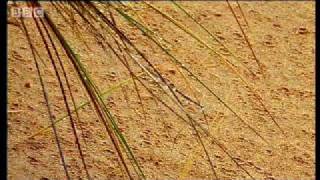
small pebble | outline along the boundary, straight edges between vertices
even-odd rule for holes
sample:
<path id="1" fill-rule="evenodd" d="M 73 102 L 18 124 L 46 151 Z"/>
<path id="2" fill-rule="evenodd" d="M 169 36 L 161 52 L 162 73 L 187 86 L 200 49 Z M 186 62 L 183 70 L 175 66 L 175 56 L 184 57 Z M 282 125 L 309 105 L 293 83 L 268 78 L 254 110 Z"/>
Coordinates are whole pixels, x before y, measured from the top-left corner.
<path id="1" fill-rule="evenodd" d="M 26 89 L 27 88 L 31 88 L 31 84 L 28 82 L 26 83 L 25 84 Z"/>
<path id="2" fill-rule="evenodd" d="M 275 27 L 280 28 L 282 26 L 280 24 L 276 23 L 272 25 Z"/>
<path id="3" fill-rule="evenodd" d="M 173 69 L 169 69 L 168 72 L 172 74 L 176 74 L 176 71 Z"/>
<path id="4" fill-rule="evenodd" d="M 307 34 L 308 32 L 307 28 L 305 27 L 301 27 L 303 26 L 299 27 L 298 31 L 296 32 L 299 34 Z"/>
<path id="5" fill-rule="evenodd" d="M 266 152 L 270 154 L 273 152 L 269 149 L 267 149 Z"/>

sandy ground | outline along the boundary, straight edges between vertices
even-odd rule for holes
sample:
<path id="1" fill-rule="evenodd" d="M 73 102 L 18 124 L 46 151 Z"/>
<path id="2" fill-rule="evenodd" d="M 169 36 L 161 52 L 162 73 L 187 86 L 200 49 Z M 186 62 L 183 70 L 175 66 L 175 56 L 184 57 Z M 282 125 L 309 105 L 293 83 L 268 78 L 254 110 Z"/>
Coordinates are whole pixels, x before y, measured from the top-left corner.
<path id="1" fill-rule="evenodd" d="M 169 42 L 168 49 L 177 57 L 235 110 L 247 123 L 251 125 L 267 140 L 268 144 L 264 142 L 244 125 L 209 92 L 186 75 L 194 89 L 193 94 L 187 87 L 185 81 L 165 54 L 136 29 L 128 25 L 119 15 L 115 15 L 118 25 L 145 54 L 166 78 L 192 97 L 196 96 L 205 107 L 205 111 L 209 117 L 205 120 L 199 110 L 193 106 L 187 106 L 187 110 L 208 130 L 249 173 L 257 179 L 270 179 L 307 180 L 315 179 L 315 155 L 314 151 L 315 129 L 315 83 L 314 79 L 315 67 L 315 2 L 293 2 L 239 2 L 250 26 L 245 26 L 241 15 L 239 18 L 258 58 L 263 66 L 263 75 L 259 74 L 254 77 L 242 71 L 240 72 L 262 97 L 264 103 L 286 134 L 282 134 L 248 89 L 239 78 L 221 63 L 221 59 L 163 17 L 144 5 L 140 4 L 131 4 L 149 28 Z M 118 121 L 120 127 L 143 169 L 147 179 L 212 179 L 212 174 L 203 150 L 190 127 L 162 105 L 155 103 L 153 97 L 138 83 L 145 110 L 144 114 L 132 82 L 128 83 L 109 94 L 105 101 Z M 30 179 L 34 180 L 57 179 L 65 178 L 51 129 L 32 138 L 29 137 L 50 124 L 34 61 L 26 37 L 14 18 L 9 16 L 8 33 L 8 93 L 8 129 L 9 133 L 8 146 L 9 180 Z M 51 7 L 44 3 L 45 7 L 67 39 L 75 48 L 101 91 L 106 91 L 130 77 L 127 71 L 109 50 L 102 50 L 88 33 L 82 32 L 81 37 L 90 45 L 89 50 L 73 31 Z M 181 3 L 198 21 L 221 40 L 235 55 L 243 57 L 243 64 L 254 72 L 258 72 L 258 68 L 235 20 L 225 2 L 185 2 Z M 87 106 L 79 112 L 87 143 L 82 142 L 90 174 L 95 179 L 126 179 L 117 162 L 117 156 L 92 107 Z M 56 118 L 66 115 L 66 111 L 58 84 L 40 37 L 31 18 L 25 21 L 36 47 L 45 62 L 40 64 L 47 88 L 52 109 Z M 86 179 L 74 141 L 69 120 L 65 119 L 57 125 L 72 179 Z M 219 179 L 245 179 L 249 178 L 219 147 L 211 143 L 210 139 L 203 137 L 206 146 L 213 161 Z M 182 13 L 167 2 L 152 3 L 169 14 L 227 57 L 232 58 L 210 39 L 208 35 Z M 82 89 L 67 58 L 63 56 L 68 72 L 77 104 L 87 101 Z M 150 83 L 154 92 L 168 102 L 170 101 Z M 234 7 L 236 13 L 240 15 L 239 9 Z M 136 67 L 135 72 L 142 72 Z"/>

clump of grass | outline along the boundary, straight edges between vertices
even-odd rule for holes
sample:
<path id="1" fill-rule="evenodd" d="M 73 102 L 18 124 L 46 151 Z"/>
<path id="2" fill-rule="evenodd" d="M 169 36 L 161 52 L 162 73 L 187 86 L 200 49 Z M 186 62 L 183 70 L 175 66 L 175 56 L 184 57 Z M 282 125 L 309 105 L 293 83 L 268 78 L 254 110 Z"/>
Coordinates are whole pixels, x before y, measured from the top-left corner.
<path id="1" fill-rule="evenodd" d="M 73 45 L 58 28 L 49 15 L 45 11 L 43 19 L 33 18 L 42 41 L 59 84 L 60 92 L 62 94 L 67 114 L 55 121 L 52 117 L 51 106 L 38 61 L 37 51 L 30 39 L 27 28 L 21 19 L 35 62 L 47 107 L 51 124 L 55 137 L 62 163 L 67 179 L 71 179 L 65 160 L 65 156 L 61 149 L 61 143 L 56 128 L 57 123 L 69 118 L 78 151 L 88 179 L 92 179 L 87 166 L 77 132 L 76 123 L 81 124 L 78 110 L 87 105 L 92 105 L 97 115 L 113 145 L 117 153 L 119 166 L 125 170 L 128 179 L 146 179 L 147 177 L 123 134 L 120 130 L 116 119 L 104 101 L 104 97 L 125 84 L 132 82 L 145 119 L 147 121 L 146 110 L 139 87 L 141 87 L 153 97 L 155 101 L 160 103 L 192 129 L 196 138 L 206 157 L 212 173 L 212 179 L 219 179 L 213 160 L 210 156 L 210 150 L 205 146 L 204 138 L 208 138 L 211 143 L 215 145 L 221 150 L 244 172 L 252 179 L 254 178 L 232 155 L 223 144 L 196 119 L 187 109 L 184 101 L 189 102 L 198 108 L 206 119 L 203 105 L 197 98 L 194 92 L 190 95 L 182 90 L 165 77 L 161 71 L 155 66 L 153 58 L 148 58 L 124 32 L 117 22 L 114 13 L 118 15 L 141 32 L 166 55 L 184 80 L 189 90 L 193 91 L 190 81 L 193 80 L 202 86 L 236 117 L 242 123 L 262 140 L 268 144 L 264 137 L 251 125 L 244 119 L 218 94 L 205 83 L 191 69 L 187 67 L 164 46 L 168 41 L 155 32 L 148 28 L 142 18 L 129 6 L 121 2 L 113 2 L 101 3 L 76 1 L 78 2 L 51 2 L 51 4 L 63 18 L 64 22 L 69 24 L 80 41 L 90 50 L 88 43 L 79 35 L 81 30 L 85 30 L 89 35 L 93 36 L 96 42 L 104 52 L 110 50 L 116 58 L 126 70 L 130 77 L 126 80 L 114 86 L 106 92 L 102 93 L 84 65 L 83 61 L 74 49 Z M 264 104 L 262 99 L 242 75 L 236 65 L 180 22 L 152 4 L 147 2 L 142 3 L 175 25 L 184 32 L 220 58 L 218 62 L 223 64 L 236 75 L 253 94 L 275 124 L 282 131 L 279 125 Z M 89 97 L 89 101 L 77 106 L 72 92 L 71 87 L 61 54 L 67 55 L 66 61 L 70 63 L 86 93 Z M 253 74 L 253 72 L 242 64 L 241 59 L 229 50 L 225 44 L 201 24 L 180 5 L 176 2 L 171 3 L 186 15 L 212 38 L 228 51 L 248 71 Z M 47 127 L 29 136 L 32 138 L 45 132 Z M 147 75 L 152 81 L 153 85 L 140 77 L 142 74 Z M 86 28 L 81 27 L 81 23 L 73 15 L 78 14 L 82 22 L 86 24 Z M 160 96 L 152 90 L 154 84 L 164 97 Z M 139 68 L 143 73 L 137 73 L 134 68 Z M 35 6 L 42 6 L 37 2 L 31 2 Z M 68 100 L 72 102 L 73 107 L 69 107 Z M 230 9 L 236 18 L 232 8 L 227 0 Z M 62 48 L 63 52 L 58 51 L 58 45 Z M 57 39 L 59 43 L 55 44 L 53 39 Z M 76 120 L 71 114 L 76 113 Z M 244 35 L 241 25 L 236 19 Z M 83 135 L 83 127 L 79 126 Z M 134 16 L 126 11 L 133 12 Z M 247 38 L 248 45 L 252 48 Z M 256 62 L 260 65 L 255 55 Z M 67 84 L 65 88 L 63 81 Z"/>

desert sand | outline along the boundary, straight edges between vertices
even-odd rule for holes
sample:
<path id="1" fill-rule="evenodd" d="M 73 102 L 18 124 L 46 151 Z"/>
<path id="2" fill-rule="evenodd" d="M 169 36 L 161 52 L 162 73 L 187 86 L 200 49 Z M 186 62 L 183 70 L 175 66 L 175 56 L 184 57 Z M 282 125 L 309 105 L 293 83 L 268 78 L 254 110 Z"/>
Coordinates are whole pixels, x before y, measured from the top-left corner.
<path id="1" fill-rule="evenodd" d="M 198 41 L 143 3 L 124 3 L 133 9 L 125 11 L 139 19 L 158 37 L 162 37 L 161 43 L 190 70 L 196 75 L 242 118 L 246 123 L 250 125 L 264 138 L 265 142 L 249 128 L 204 87 L 171 61 L 169 56 L 135 27 L 131 25 L 114 10 L 113 15 L 117 25 L 127 36 L 145 55 L 161 74 L 185 94 L 201 103 L 202 108 L 187 100 L 180 97 L 185 105 L 185 110 L 215 138 L 227 150 L 237 163 L 256 179 L 275 180 L 315 180 L 315 2 L 310 1 L 260 2 L 239 1 L 245 20 L 235 1 L 231 4 L 258 60 L 261 64 L 261 70 L 256 62 L 230 9 L 225 1 L 209 1 L 179 2 L 196 20 L 238 57 L 241 57 L 241 64 L 227 51 L 186 15 L 169 2 L 160 1 L 150 3 L 172 17 L 224 57 L 231 60 L 241 75 L 256 92 L 265 106 L 284 132 L 279 129 L 247 85 L 225 64 L 220 56 L 214 53 Z M 128 71 L 109 48 L 103 50 L 92 34 L 85 30 L 89 26 L 67 5 L 62 3 L 79 24 L 79 32 L 72 29 L 73 23 L 67 23 L 49 2 L 42 2 L 43 7 L 77 53 L 101 92 L 107 92 L 103 100 L 115 118 L 121 131 L 129 144 L 147 179 L 214 179 L 207 157 L 192 127 L 179 118 L 150 94 L 141 84 L 137 83 L 140 99 Z M 10 180 L 66 180 L 52 129 L 42 130 L 50 125 L 47 108 L 34 59 L 19 18 L 8 16 L 8 176 Z M 91 103 L 79 110 L 80 121 L 76 125 L 90 176 L 96 180 L 115 179 L 128 179 L 123 169 L 119 167 L 117 154 Z M 38 60 L 49 98 L 51 108 L 55 119 L 68 115 L 61 91 L 43 42 L 32 18 L 25 18 L 24 22 L 29 31 L 33 43 L 43 61 Z M 211 159 L 218 178 L 222 180 L 241 179 L 250 179 L 249 175 L 235 164 L 227 154 L 208 137 L 202 134 L 201 137 Z M 87 179 L 75 143 L 69 117 L 56 124 L 71 179 Z M 60 46 L 58 46 L 71 86 L 72 91 L 77 105 L 88 101 L 88 97 L 70 61 Z M 149 86 L 153 93 L 178 112 L 183 113 L 138 66 L 131 62 L 134 71 Z M 134 179 L 138 179 L 127 158 L 126 160 Z M 111 38 L 107 38 L 113 48 L 117 47 Z M 74 109 L 67 92 L 69 106 Z M 81 125 L 84 137 L 79 134 Z M 98 28 L 102 20 L 95 22 Z M 247 69 L 251 70 L 254 74 L 250 74 Z M 53 40 L 58 44 L 57 37 Z"/>

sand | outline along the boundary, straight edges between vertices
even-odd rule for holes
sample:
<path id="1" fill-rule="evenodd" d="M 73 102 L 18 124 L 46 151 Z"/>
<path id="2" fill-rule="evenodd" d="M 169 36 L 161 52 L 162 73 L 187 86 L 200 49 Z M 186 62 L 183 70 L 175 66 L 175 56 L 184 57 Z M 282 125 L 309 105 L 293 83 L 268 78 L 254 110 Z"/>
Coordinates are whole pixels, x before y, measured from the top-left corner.
<path id="1" fill-rule="evenodd" d="M 315 2 L 308 1 L 304 2 L 291 1 L 281 2 L 239 2 L 248 22 L 247 27 L 235 3 L 232 4 L 257 57 L 262 65 L 262 73 L 259 69 L 226 2 L 221 1 L 203 2 L 181 2 L 180 4 L 237 56 L 243 57 L 242 62 L 246 67 L 254 72 L 256 76 L 250 75 L 237 61 L 233 60 L 242 75 L 261 97 L 264 104 L 283 130 L 283 135 L 250 90 L 234 73 L 223 64 L 221 58 L 151 9 L 141 4 L 131 4 L 135 11 L 154 32 L 168 41 L 167 48 L 216 93 L 249 124 L 253 127 L 266 139 L 266 143 L 249 129 L 211 94 L 184 72 L 194 91 L 189 89 L 185 80 L 165 53 L 117 14 L 114 15 L 118 25 L 165 77 L 185 93 L 198 100 L 205 106 L 206 120 L 202 115 L 200 109 L 191 103 L 186 106 L 189 113 L 212 134 L 233 157 L 242 166 L 256 179 L 293 180 L 308 180 L 315 179 L 315 51 Z M 109 49 L 103 50 L 88 32 L 81 30 L 80 39 L 49 3 L 42 3 L 49 14 L 79 55 L 99 89 L 103 92 L 113 87 L 117 88 L 104 99 L 113 114 L 148 179 L 212 179 L 212 172 L 204 152 L 198 141 L 192 128 L 155 100 L 142 86 L 138 84 L 142 101 L 142 107 L 128 72 Z M 50 125 L 46 106 L 34 61 L 28 42 L 19 24 L 19 19 L 9 16 L 8 31 L 8 156 L 8 176 L 10 180 L 30 179 L 34 180 L 57 179 L 65 179 L 52 130 L 30 137 L 35 133 Z M 86 143 L 81 139 L 90 175 L 95 179 L 128 179 L 119 167 L 116 153 L 112 144 L 94 110 L 90 105 L 79 111 L 82 123 L 76 124 L 80 134 L 79 124 L 83 127 Z M 58 119 L 67 114 L 59 85 L 40 36 L 31 18 L 26 18 L 25 22 L 35 46 L 45 62 L 40 64 L 54 116 Z M 72 179 L 86 179 L 76 146 L 68 118 L 56 124 Z M 213 162 L 219 179 L 249 179 L 248 175 L 242 170 L 209 138 L 202 136 L 205 145 Z M 230 55 L 212 40 L 207 34 L 180 11 L 175 9 L 170 3 L 161 1 L 153 3 L 186 27 L 227 58 L 232 59 Z M 62 55 L 77 105 L 87 101 L 84 91 L 68 58 Z M 178 109 L 144 74 L 140 76 L 146 79 L 154 93 L 171 106 Z M 129 82 L 119 87 L 115 85 L 129 79 Z M 142 72 L 139 68 L 134 67 L 136 73 Z M 84 22 L 80 26 L 87 27 Z M 89 50 L 83 42 L 87 43 Z"/>

